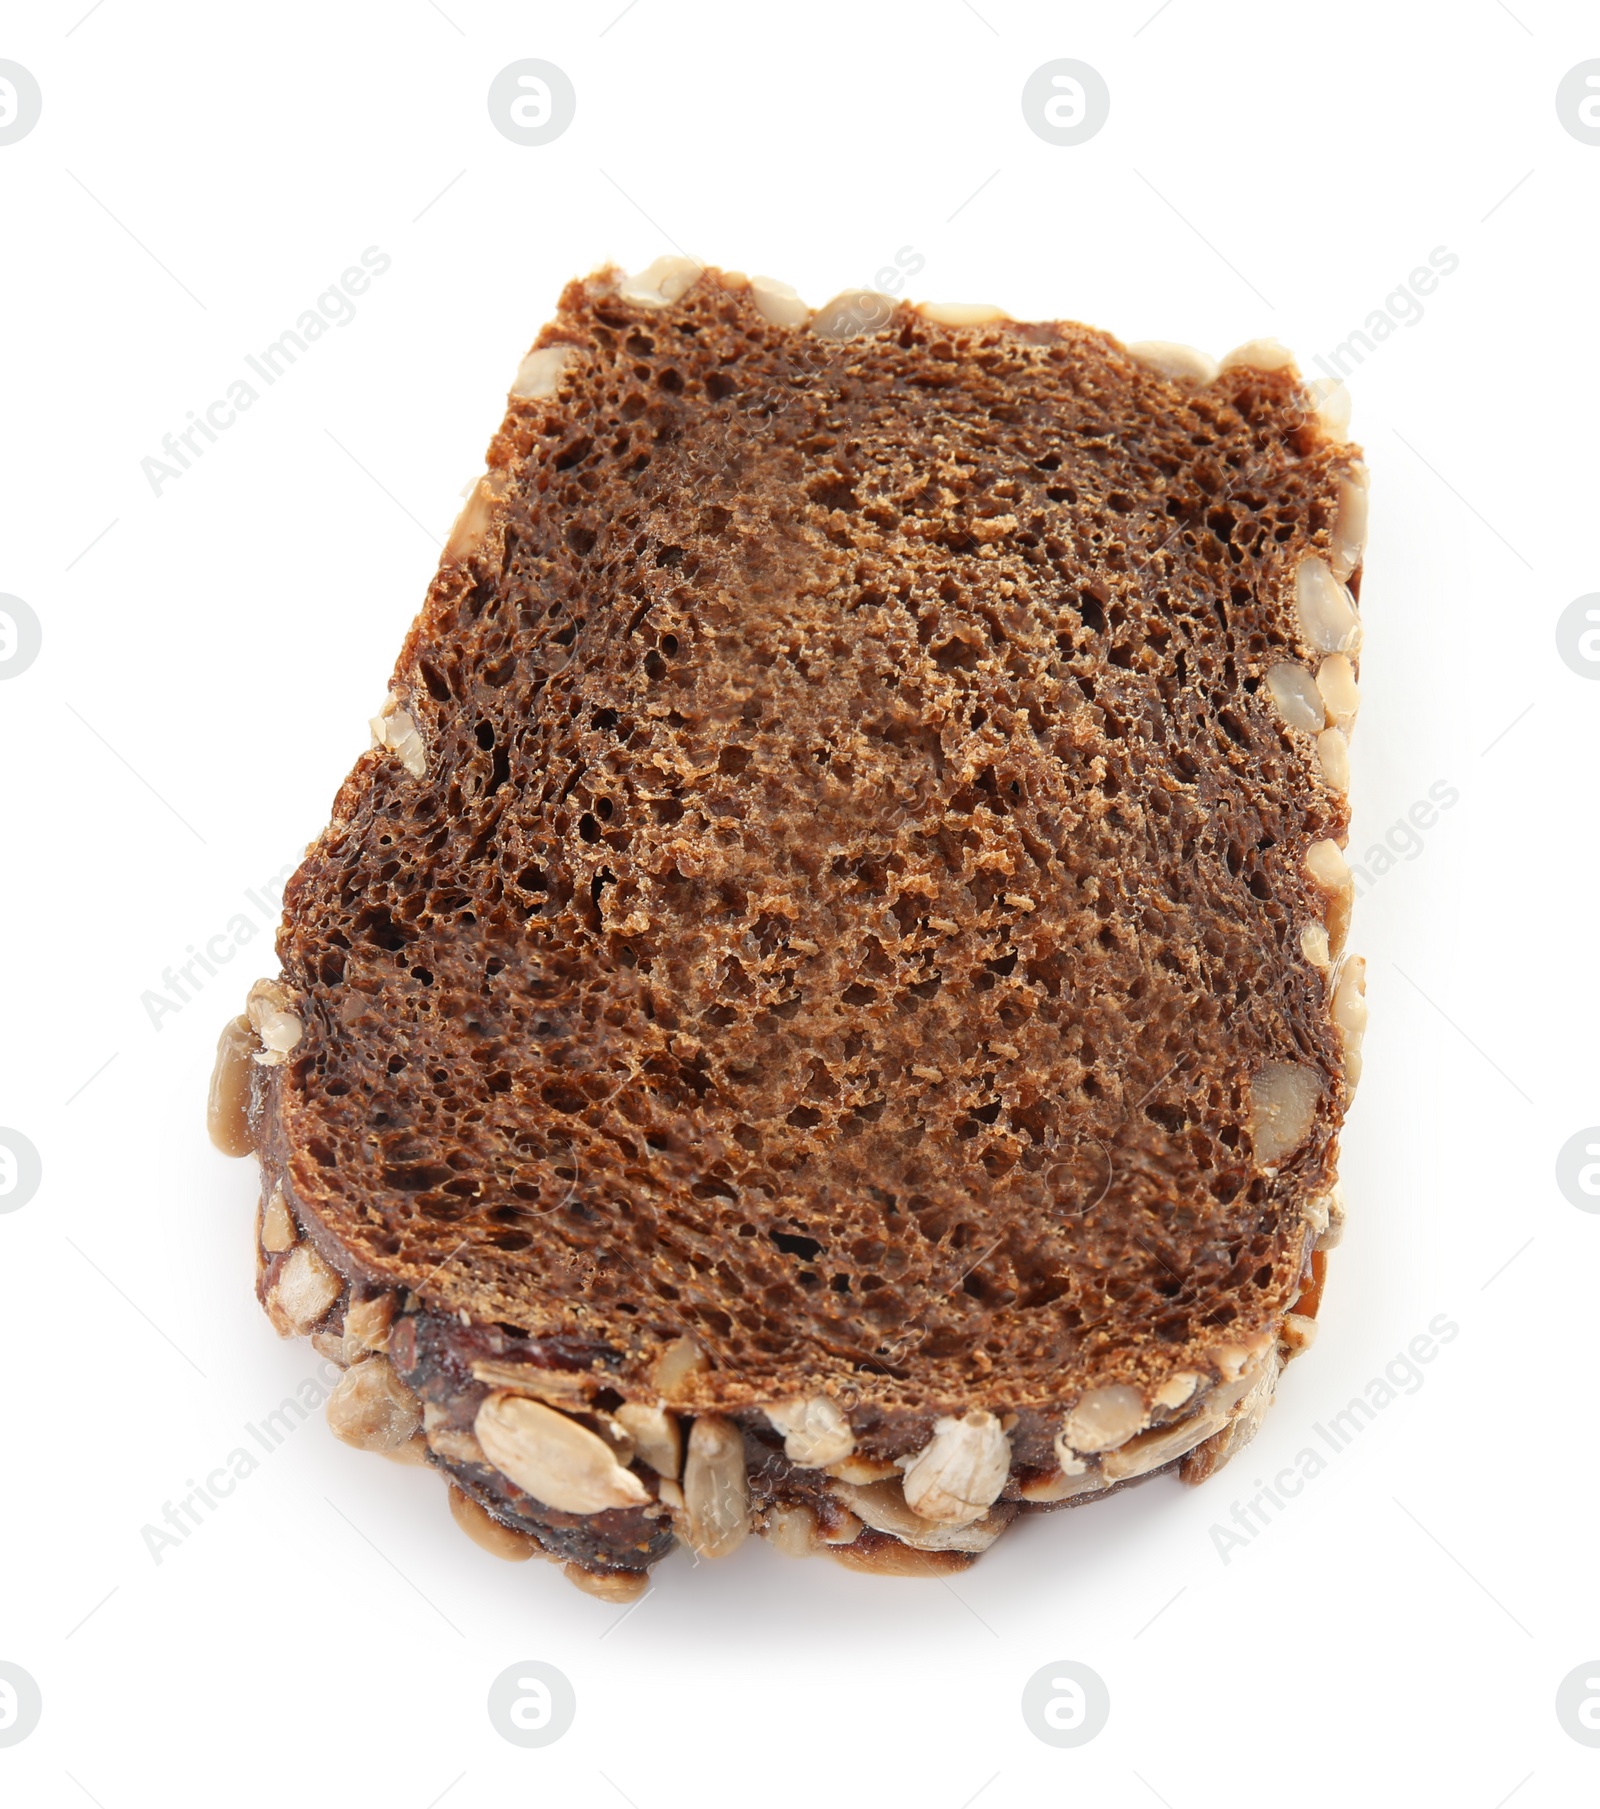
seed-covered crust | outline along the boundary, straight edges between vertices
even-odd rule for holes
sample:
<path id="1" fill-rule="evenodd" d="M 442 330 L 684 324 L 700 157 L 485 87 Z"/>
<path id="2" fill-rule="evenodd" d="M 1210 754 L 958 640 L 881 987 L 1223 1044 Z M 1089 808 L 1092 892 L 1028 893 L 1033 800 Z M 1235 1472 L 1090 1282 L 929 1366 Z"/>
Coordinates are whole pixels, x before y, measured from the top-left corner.
<path id="1" fill-rule="evenodd" d="M 584 1572 L 642 1568 L 677 1538 L 714 1556 L 757 1527 L 787 1549 L 882 1550 L 882 1494 L 944 1533 L 1094 1496 L 1177 1460 L 1199 1473 L 1263 1412 L 1281 1358 L 1309 1342 L 1306 1298 L 1365 1020 L 1360 963 L 1348 960 L 1347 734 L 1355 713 L 1365 476 L 1336 412 L 1267 341 L 1222 360 L 972 307 L 909 309 L 867 296 L 812 316 L 791 291 L 664 262 L 574 283 L 518 374 L 507 415 L 328 827 L 287 889 L 281 976 L 223 1041 L 214 1119 L 236 1146 L 241 1074 L 268 1185 L 260 1286 L 280 1328 L 307 1332 L 388 1296 L 380 1337 L 431 1453 L 471 1501 Z M 970 1562 L 980 1537 L 920 1554 Z"/>

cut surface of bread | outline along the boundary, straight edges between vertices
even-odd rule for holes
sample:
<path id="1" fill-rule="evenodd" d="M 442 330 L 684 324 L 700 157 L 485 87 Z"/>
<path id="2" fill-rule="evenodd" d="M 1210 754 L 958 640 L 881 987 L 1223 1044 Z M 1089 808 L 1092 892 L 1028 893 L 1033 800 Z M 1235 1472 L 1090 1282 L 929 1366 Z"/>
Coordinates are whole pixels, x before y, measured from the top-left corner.
<path id="1" fill-rule="evenodd" d="M 1215 364 L 1179 347 L 1132 347 L 1085 327 L 847 297 L 813 315 L 782 286 L 665 260 L 635 279 L 609 269 L 571 285 L 518 374 L 503 424 L 396 666 L 374 734 L 286 895 L 279 980 L 257 988 L 218 1080 L 264 1164 L 260 1294 L 282 1330 L 314 1333 L 345 1364 L 351 1422 L 446 1469 L 469 1501 L 593 1579 L 644 1570 L 679 1537 L 712 1554 L 757 1528 L 786 1550 L 827 1550 L 859 1568 L 934 1575 L 969 1562 L 1018 1510 L 1085 1499 L 1178 1461 L 1200 1477 L 1254 1431 L 1282 1361 L 1309 1340 L 1337 1218 L 1336 1141 L 1360 1056 L 1361 963 L 1347 957 L 1347 735 L 1354 717 L 1365 474 L 1334 413 L 1269 342 Z"/>

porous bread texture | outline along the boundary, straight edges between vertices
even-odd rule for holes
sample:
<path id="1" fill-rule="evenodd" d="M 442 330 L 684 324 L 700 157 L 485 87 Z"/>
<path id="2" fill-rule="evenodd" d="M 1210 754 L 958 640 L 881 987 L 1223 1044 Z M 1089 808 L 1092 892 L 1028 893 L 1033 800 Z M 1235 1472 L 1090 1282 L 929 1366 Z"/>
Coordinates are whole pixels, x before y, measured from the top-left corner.
<path id="1" fill-rule="evenodd" d="M 687 1405 L 729 1411 L 826 1392 L 890 1454 L 925 1443 L 937 1415 L 1006 1414 L 1019 1461 L 1047 1468 L 1058 1422 L 1090 1388 L 1127 1384 L 1149 1399 L 1177 1372 L 1225 1380 L 1240 1351 L 1266 1348 L 1302 1289 L 1348 1091 L 1326 972 L 1304 952 L 1331 905 L 1303 863 L 1312 844 L 1346 841 L 1347 805 L 1262 682 L 1275 663 L 1319 664 L 1294 604 L 1300 560 L 1329 554 L 1340 490 L 1359 454 L 1324 429 L 1292 369 L 1235 364 L 1204 385 L 1160 375 L 1105 334 L 1065 322 L 948 327 L 904 307 L 859 336 L 832 341 L 764 318 L 747 288 L 708 269 L 668 306 L 622 299 L 614 270 L 571 284 L 537 344 L 540 395 L 514 398 L 389 687 L 422 745 L 421 772 L 386 744 L 361 756 L 288 894 L 278 953 L 304 1032 L 289 1059 L 258 1075 L 258 1143 L 312 1240 L 348 1274 L 413 1291 L 430 1312 L 585 1349 L 619 1397 L 650 1402 L 663 1349 L 691 1334 L 711 1359 L 683 1385 Z M 1251 1082 L 1271 1063 L 1303 1070 L 1314 1107 L 1302 1138 L 1266 1164 L 1252 1150 Z"/>

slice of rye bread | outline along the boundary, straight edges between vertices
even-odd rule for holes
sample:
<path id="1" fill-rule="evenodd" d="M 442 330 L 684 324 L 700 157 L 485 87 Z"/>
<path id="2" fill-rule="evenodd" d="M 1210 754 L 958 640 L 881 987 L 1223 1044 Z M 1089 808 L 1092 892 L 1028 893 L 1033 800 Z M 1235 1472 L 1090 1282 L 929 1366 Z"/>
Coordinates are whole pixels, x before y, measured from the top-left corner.
<path id="1" fill-rule="evenodd" d="M 969 1563 L 1019 1509 L 1082 1500 L 1176 1463 L 1198 1481 L 1255 1431 L 1283 1359 L 1310 1341 L 1326 1249 L 1337 1239 L 1336 1138 L 1357 1072 L 1363 964 L 1343 955 L 1352 889 L 1343 857 L 1366 477 L 1339 419 L 1270 341 L 1212 360 L 1068 324 L 848 297 L 813 315 L 784 286 L 665 259 L 635 279 L 608 268 L 572 285 L 520 369 L 504 421 L 395 669 L 383 713 L 285 899 L 281 970 L 225 1035 L 215 1100 L 225 1140 L 258 1150 L 264 1173 L 259 1292 L 276 1324 L 350 1365 L 329 1412 L 344 1437 L 443 1466 L 490 1529 L 514 1528 L 615 1600 L 679 1537 L 712 1554 L 756 1530 L 866 1569 L 939 1572 Z"/>

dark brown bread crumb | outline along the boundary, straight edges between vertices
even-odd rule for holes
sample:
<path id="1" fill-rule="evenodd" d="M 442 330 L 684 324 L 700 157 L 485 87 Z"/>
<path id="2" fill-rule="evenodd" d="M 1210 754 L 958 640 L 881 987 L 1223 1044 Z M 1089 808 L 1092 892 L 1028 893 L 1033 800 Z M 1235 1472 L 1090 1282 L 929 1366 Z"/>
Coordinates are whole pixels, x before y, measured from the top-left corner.
<path id="1" fill-rule="evenodd" d="M 1311 842 L 1346 839 L 1346 813 L 1281 721 L 1261 681 L 1276 660 L 1315 662 L 1293 610 L 1297 561 L 1328 548 L 1339 480 L 1357 455 L 1324 435 L 1291 372 L 1233 368 L 1203 388 L 1168 382 L 1103 334 L 1070 323 L 944 328 L 903 307 L 879 330 L 839 344 L 766 323 L 745 290 L 709 271 L 671 308 L 621 301 L 611 272 L 569 286 L 539 345 L 574 347 L 556 396 L 513 402 L 489 453 L 502 495 L 477 543 L 444 560 L 390 686 L 426 750 L 421 778 L 384 748 L 361 756 L 289 892 L 279 954 L 305 1033 L 285 1065 L 263 1070 L 258 1136 L 303 1225 L 346 1272 L 415 1290 L 430 1310 L 595 1352 L 619 1397 L 653 1398 L 649 1372 L 665 1344 L 692 1332 L 713 1358 L 685 1398 L 727 1408 L 840 1389 L 863 1428 L 979 1407 L 1026 1413 L 1017 1457 L 1049 1467 L 1053 1416 L 1098 1382 L 1147 1383 L 1274 1326 L 1302 1288 L 1306 1204 L 1331 1185 L 1345 1092 L 1340 1044 L 1299 936 L 1326 913 L 1301 864 Z M 1306 1064 L 1323 1088 L 1310 1135 L 1274 1174 L 1253 1160 L 1247 1089 L 1264 1061 Z"/>

